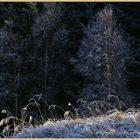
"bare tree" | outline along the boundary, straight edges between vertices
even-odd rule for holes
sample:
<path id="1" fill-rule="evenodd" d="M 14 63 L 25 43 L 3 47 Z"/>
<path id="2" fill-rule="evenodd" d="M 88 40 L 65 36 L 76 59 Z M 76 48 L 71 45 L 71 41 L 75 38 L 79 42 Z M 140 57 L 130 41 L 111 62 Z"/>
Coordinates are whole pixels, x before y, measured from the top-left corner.
<path id="1" fill-rule="evenodd" d="M 40 83 L 42 83 L 42 89 L 39 91 L 42 92 L 46 97 L 46 92 L 47 94 L 47 95 L 53 97 L 55 93 L 53 91 L 52 93 L 50 87 L 54 85 L 49 86 L 49 80 L 56 80 L 52 77 L 50 76 L 52 75 L 51 73 L 55 74 L 53 71 L 59 72 L 59 67 L 63 68 L 62 66 L 56 66 L 59 64 L 53 64 L 56 59 L 57 61 L 58 54 L 62 48 L 66 43 L 68 35 L 68 31 L 66 29 L 63 25 L 62 21 L 63 11 L 63 5 L 60 3 L 44 3 L 44 9 L 43 13 L 39 14 L 35 20 L 35 22 L 32 27 L 32 36 L 34 44 L 36 47 L 36 49 L 33 49 L 33 52 L 31 57 L 35 58 L 35 62 L 37 60 L 39 63 L 39 69 L 37 73 L 42 77 Z M 55 68 L 57 67 L 58 69 Z M 48 91 L 49 89 L 49 93 Z"/>
<path id="2" fill-rule="evenodd" d="M 7 28 L 1 28 L 0 31 L 0 67 L 1 65 L 0 72 L 0 78 L 1 76 L 0 83 L 0 87 L 1 85 L 0 92 L 0 97 L 4 103 L 5 101 L 6 103 L 7 104 L 11 105 L 11 98 L 13 99 L 14 96 L 15 100 L 15 113 L 17 116 L 18 104 L 18 90 L 20 83 L 20 71 L 21 57 L 18 53 L 20 48 L 17 42 L 16 41 L 14 36 L 11 31 Z M 6 101 L 10 102 L 8 104 Z"/>
<path id="3" fill-rule="evenodd" d="M 120 97 L 118 98 L 125 99 L 126 99 L 128 94 L 127 83 L 126 66 L 127 60 L 130 60 L 130 51 L 127 39 L 124 36 L 122 29 L 116 24 L 116 20 L 114 16 L 113 15 L 113 11 L 111 7 L 109 6 L 102 10 L 97 13 L 96 18 L 91 20 L 88 26 L 85 30 L 85 35 L 83 39 L 81 47 L 79 48 L 78 57 L 77 59 L 73 59 L 71 62 L 75 64 L 76 68 L 82 75 L 86 77 L 86 81 L 88 81 L 80 96 L 81 97 L 88 100 L 92 101 L 98 99 L 106 100 L 110 95 L 116 95 Z"/>

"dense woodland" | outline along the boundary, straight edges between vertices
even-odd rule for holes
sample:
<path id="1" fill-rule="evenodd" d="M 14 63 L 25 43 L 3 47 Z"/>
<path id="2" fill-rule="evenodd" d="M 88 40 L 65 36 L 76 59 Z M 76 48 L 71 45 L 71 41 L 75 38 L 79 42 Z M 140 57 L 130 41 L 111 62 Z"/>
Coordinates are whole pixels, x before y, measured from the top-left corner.
<path id="1" fill-rule="evenodd" d="M 66 110 L 73 110 L 72 105 L 78 107 L 77 99 L 81 99 L 87 102 L 97 101 L 99 100 L 106 101 L 112 104 L 118 99 L 126 104 L 125 109 L 129 107 L 136 106 L 140 103 L 140 54 L 140 3 L 134 3 L 74 3 L 0 3 L 0 111 L 4 110 L 8 110 L 15 116 L 20 117 L 21 111 L 29 102 L 30 98 L 43 98 L 50 105 L 54 104 Z M 106 15 L 109 11 L 110 16 Z"/>

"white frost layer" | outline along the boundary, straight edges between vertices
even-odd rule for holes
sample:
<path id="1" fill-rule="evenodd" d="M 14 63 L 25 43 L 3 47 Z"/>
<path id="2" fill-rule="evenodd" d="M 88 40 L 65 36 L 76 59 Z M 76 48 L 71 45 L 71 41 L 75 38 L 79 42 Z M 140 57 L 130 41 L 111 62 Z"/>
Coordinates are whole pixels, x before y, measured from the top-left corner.
<path id="1" fill-rule="evenodd" d="M 48 121 L 41 126 L 35 128 L 24 130 L 13 137 L 30 138 L 49 138 L 47 137 L 56 138 L 108 138 L 106 137 L 115 138 L 140 138 L 140 114 L 139 112 L 135 113 L 121 113 L 117 112 L 107 116 L 102 116 L 97 118 L 93 117 L 85 119 L 66 120 L 56 121 L 58 122 Z"/>

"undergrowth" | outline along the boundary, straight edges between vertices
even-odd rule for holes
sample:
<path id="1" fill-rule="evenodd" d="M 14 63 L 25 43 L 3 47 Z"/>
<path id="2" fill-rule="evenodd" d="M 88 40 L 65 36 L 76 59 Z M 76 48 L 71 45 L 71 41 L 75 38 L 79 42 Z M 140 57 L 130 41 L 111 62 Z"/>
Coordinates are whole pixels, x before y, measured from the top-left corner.
<path id="1" fill-rule="evenodd" d="M 88 102 L 81 99 L 77 100 L 78 108 L 74 107 L 70 102 L 68 105 L 72 110 L 65 110 L 61 107 L 57 105 L 49 105 L 45 99 L 40 95 L 36 95 L 30 99 L 28 104 L 23 108 L 21 110 L 21 118 L 14 117 L 8 110 L 4 110 L 0 113 L 5 114 L 6 117 L 1 120 L 0 125 L 1 131 L 0 133 L 1 137 L 77 137 L 75 138 L 82 137 L 140 137 L 140 110 L 139 106 L 123 110 L 126 105 L 115 96 L 108 97 L 110 98 L 114 98 L 114 103 L 111 103 L 103 101 L 98 101 Z M 58 110 L 64 113 L 60 118 Z"/>

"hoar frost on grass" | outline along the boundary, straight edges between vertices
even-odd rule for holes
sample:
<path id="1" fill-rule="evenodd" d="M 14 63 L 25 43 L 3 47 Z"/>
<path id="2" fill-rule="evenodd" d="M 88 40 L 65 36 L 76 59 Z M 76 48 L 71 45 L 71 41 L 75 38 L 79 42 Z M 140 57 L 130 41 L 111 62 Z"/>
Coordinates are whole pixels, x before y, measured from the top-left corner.
<path id="1" fill-rule="evenodd" d="M 54 122 L 52 121 L 48 121 L 41 126 L 35 128 L 24 130 L 13 137 L 30 138 L 46 138 L 44 137 L 51 138 L 109 138 L 140 138 L 140 112 L 131 112 L 126 113 L 116 112 L 109 115 L 97 117 L 92 117 L 84 119 L 67 120 L 63 120 Z"/>

